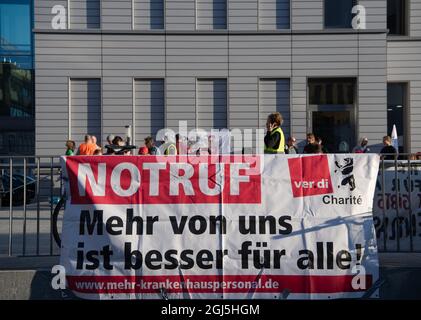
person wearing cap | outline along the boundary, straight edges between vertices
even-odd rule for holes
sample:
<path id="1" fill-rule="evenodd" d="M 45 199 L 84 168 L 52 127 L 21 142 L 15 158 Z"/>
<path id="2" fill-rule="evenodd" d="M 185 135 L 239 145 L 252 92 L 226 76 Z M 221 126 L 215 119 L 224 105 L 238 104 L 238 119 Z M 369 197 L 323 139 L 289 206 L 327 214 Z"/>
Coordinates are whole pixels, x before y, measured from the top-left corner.
<path id="1" fill-rule="evenodd" d="M 370 149 L 368 147 L 368 141 L 367 137 L 361 137 L 359 141 L 359 145 L 358 145 L 353 149 L 353 153 L 366 153 L 370 152 Z"/>

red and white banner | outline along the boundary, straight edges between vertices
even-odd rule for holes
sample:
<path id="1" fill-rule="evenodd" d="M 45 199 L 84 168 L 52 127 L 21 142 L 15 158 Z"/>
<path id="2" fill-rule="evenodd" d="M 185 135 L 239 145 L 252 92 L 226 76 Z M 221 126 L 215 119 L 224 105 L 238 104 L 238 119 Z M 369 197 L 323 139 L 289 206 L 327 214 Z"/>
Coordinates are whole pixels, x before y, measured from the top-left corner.
<path id="1" fill-rule="evenodd" d="M 240 299 L 260 298 L 277 299 L 281 296 L 296 299 L 322 299 L 352 297 L 361 297 L 378 278 L 377 248 L 372 215 L 373 198 L 379 165 L 378 155 L 332 154 L 327 155 L 207 156 L 203 157 L 169 156 L 75 156 L 62 158 L 63 171 L 67 179 L 66 189 L 67 199 L 62 230 L 61 265 L 65 267 L 68 287 L 81 297 L 92 299 L 181 299 L 185 298 Z"/>

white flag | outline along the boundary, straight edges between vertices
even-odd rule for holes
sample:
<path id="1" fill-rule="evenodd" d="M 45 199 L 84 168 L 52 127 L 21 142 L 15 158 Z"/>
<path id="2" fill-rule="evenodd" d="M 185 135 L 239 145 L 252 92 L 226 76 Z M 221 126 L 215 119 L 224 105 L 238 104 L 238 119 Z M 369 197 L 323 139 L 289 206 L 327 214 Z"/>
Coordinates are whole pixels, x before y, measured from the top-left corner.
<path id="1" fill-rule="evenodd" d="M 396 150 L 398 154 L 399 151 L 399 144 L 397 132 L 396 126 L 394 123 L 392 130 L 391 137 L 392 141 L 392 145 Z"/>

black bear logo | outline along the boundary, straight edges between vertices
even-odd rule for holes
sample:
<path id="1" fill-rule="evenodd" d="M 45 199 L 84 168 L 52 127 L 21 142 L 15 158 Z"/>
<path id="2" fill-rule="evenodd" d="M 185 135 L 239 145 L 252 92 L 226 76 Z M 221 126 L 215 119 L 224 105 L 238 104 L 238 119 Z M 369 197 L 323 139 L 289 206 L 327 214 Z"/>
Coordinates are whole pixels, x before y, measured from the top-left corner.
<path id="1" fill-rule="evenodd" d="M 343 164 L 338 163 L 338 161 L 335 161 L 335 164 L 338 169 L 334 171 L 336 172 L 335 173 L 339 170 L 340 170 L 342 174 L 344 177 L 341 183 L 342 186 L 349 185 L 350 189 L 350 191 L 352 191 L 356 188 L 354 175 L 353 174 L 353 158 L 345 158 Z"/>

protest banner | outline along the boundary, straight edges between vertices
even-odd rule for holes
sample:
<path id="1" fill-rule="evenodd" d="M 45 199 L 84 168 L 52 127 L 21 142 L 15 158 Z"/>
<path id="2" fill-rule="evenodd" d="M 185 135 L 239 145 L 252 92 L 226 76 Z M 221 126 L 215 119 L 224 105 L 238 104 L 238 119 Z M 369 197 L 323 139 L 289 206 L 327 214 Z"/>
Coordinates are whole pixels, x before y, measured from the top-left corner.
<path id="1" fill-rule="evenodd" d="M 286 295 L 294 299 L 317 299 L 361 297 L 378 278 L 378 263 L 376 239 L 372 216 L 372 205 L 379 165 L 379 156 L 375 155 L 325 155 L 197 156 L 75 156 L 62 158 L 63 171 L 67 180 L 66 187 L 67 197 L 62 232 L 61 265 L 65 267 L 68 287 L 80 297 L 92 299 L 173 299 L 200 298 L 223 299 L 249 299 L 253 298 L 278 299 Z"/>
<path id="2" fill-rule="evenodd" d="M 408 160 L 397 162 L 396 167 L 394 161 L 385 161 L 385 165 L 384 176 L 381 169 L 379 171 L 374 198 L 373 207 L 374 224 L 376 229 L 378 248 L 385 251 L 421 251 L 421 161 L 410 161 L 411 169 L 409 172 Z"/>

